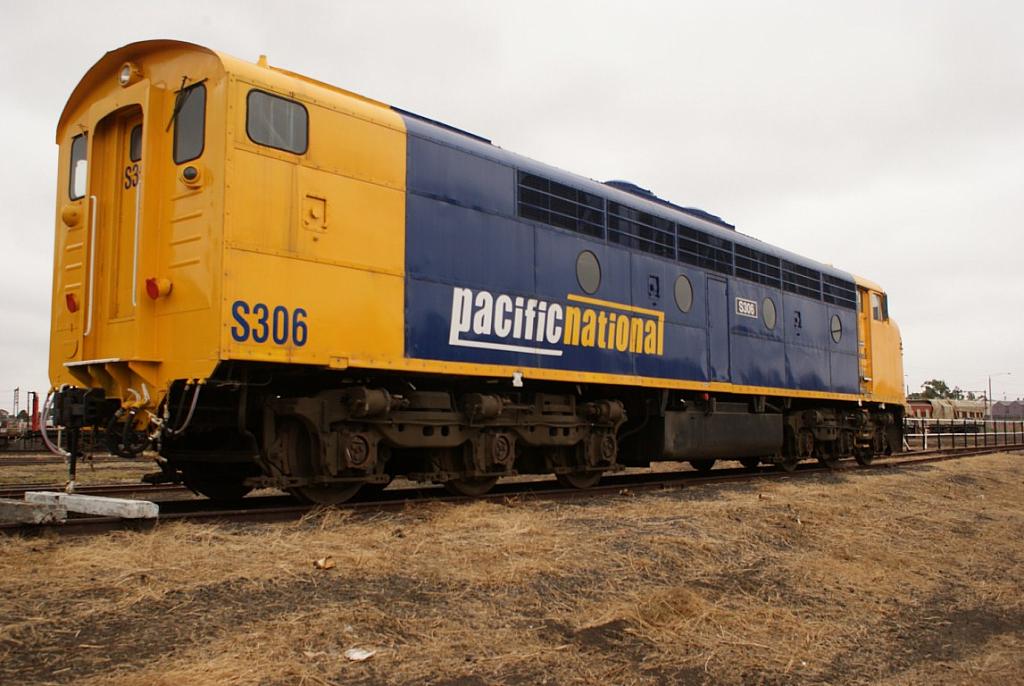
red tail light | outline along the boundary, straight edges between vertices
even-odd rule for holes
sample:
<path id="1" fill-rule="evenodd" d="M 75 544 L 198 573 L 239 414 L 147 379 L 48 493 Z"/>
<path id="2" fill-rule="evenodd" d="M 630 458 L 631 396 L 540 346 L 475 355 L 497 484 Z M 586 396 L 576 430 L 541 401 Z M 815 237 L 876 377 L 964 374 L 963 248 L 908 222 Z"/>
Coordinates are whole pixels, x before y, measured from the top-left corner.
<path id="1" fill-rule="evenodd" d="M 172 292 L 173 285 L 171 281 L 165 278 L 152 277 L 146 279 L 145 285 L 147 294 L 151 299 L 155 300 L 159 298 L 168 296 Z"/>

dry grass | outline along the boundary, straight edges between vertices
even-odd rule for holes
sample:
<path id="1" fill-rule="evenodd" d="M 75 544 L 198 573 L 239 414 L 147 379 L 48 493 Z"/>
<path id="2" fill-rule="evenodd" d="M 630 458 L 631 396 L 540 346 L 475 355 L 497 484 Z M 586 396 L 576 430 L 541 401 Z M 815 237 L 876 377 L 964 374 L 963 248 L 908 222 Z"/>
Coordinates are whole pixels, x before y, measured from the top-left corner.
<path id="1" fill-rule="evenodd" d="M 434 684 L 889 683 L 1009 683 L 1024 672 L 1024 459 L 1006 454 L 907 470 L 858 472 L 740 486 L 702 486 L 657 494 L 561 503 L 533 501 L 415 506 L 402 513 L 359 516 L 327 511 L 292 525 L 226 526 L 168 525 L 149 533 L 122 533 L 80 540 L 6 539 L 0 567 L 0 683 L 79 682 L 86 684 Z M 354 646 L 378 651 L 365 663 L 348 662 L 342 654 Z M 336 567 L 316 570 L 312 562 L 329 555 Z"/>
<path id="2" fill-rule="evenodd" d="M 158 467 L 149 459 L 102 461 L 93 462 L 87 460 L 78 464 L 77 473 L 77 482 L 84 485 L 92 484 L 125 482 L 138 483 L 144 473 L 158 471 Z M 0 457 L 0 485 L 11 485 L 25 483 L 42 483 L 62 485 L 66 482 L 67 469 L 65 465 L 59 463 L 27 465 L 7 465 Z"/>

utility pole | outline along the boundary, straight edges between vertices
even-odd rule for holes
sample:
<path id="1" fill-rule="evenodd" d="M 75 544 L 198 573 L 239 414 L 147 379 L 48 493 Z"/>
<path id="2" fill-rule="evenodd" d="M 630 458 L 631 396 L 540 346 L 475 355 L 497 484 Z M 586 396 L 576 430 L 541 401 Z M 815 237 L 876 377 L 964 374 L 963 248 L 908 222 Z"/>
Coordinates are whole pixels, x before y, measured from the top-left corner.
<path id="1" fill-rule="evenodd" d="M 991 403 L 992 389 L 992 383 L 991 381 L 993 376 L 1011 375 L 1011 372 L 1004 372 L 1000 373 L 988 374 L 988 395 L 986 398 L 986 414 L 990 414 L 989 404 Z"/>

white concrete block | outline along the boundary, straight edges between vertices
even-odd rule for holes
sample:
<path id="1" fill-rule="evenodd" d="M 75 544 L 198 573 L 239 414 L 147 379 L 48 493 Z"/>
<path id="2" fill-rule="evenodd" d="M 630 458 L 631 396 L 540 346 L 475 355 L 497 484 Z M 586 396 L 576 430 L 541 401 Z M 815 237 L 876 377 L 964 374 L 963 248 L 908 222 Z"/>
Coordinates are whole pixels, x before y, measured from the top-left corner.
<path id="1" fill-rule="evenodd" d="M 157 503 L 141 500 L 116 498 L 78 494 L 70 494 L 54 492 L 25 492 L 25 501 L 35 503 L 46 503 L 63 505 L 68 512 L 133 519 L 140 518 L 156 518 L 159 513 L 159 507 Z"/>
<path id="2" fill-rule="evenodd" d="M 7 499 L 0 499 L 0 522 L 11 523 L 44 524 L 62 522 L 67 519 L 67 509 L 59 503 L 36 503 Z"/>

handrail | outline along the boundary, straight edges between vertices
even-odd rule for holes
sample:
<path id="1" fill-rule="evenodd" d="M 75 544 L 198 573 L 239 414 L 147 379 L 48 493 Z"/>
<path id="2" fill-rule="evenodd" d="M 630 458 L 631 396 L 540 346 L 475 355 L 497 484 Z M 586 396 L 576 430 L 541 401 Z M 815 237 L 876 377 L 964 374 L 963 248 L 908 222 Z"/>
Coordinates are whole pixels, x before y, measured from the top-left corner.
<path id="1" fill-rule="evenodd" d="M 89 281 L 89 290 L 87 304 L 87 312 L 86 325 L 83 336 L 87 336 L 91 333 L 93 317 L 94 287 L 95 279 L 95 250 L 97 226 L 96 225 L 96 211 L 97 199 L 95 195 L 90 195 L 89 198 L 91 210 L 91 216 L 89 230 L 90 230 Z"/>
<path id="2" fill-rule="evenodd" d="M 134 225 L 133 271 L 132 278 L 131 303 L 134 309 L 137 304 L 138 262 L 139 254 L 140 220 L 140 205 L 143 183 L 140 171 L 140 178 L 136 190 L 135 216 Z"/>

